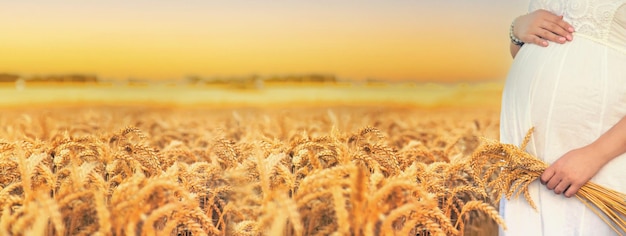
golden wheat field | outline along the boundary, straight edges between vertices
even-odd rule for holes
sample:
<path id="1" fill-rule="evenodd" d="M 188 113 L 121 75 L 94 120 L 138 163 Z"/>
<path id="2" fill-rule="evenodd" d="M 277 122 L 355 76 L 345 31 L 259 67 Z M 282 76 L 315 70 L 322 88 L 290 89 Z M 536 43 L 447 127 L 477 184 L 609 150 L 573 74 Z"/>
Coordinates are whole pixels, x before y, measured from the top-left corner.
<path id="1" fill-rule="evenodd" d="M 484 137 L 494 139 L 498 137 L 498 109 L 423 109 L 411 107 L 364 107 L 238 108 L 202 109 L 198 108 L 102 106 L 98 107 L 14 108 L 1 110 L 0 119 L 0 235 L 495 235 L 501 222 L 494 207 L 496 197 L 485 188 L 485 184 L 470 163 L 470 158 Z"/>

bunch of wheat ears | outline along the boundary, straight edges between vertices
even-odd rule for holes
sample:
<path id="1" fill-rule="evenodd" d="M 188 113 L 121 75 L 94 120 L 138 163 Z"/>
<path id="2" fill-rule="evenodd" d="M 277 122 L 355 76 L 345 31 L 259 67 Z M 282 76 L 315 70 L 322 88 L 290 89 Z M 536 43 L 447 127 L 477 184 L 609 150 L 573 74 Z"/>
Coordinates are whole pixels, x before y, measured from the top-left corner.
<path id="1" fill-rule="evenodd" d="M 508 144 L 502 144 L 492 140 L 483 140 L 483 144 L 472 155 L 472 169 L 478 174 L 483 176 L 476 178 L 489 180 L 486 187 L 491 190 L 492 196 L 505 196 L 509 200 L 514 194 L 516 198 L 519 194 L 523 193 L 525 198 L 532 207 L 537 209 L 535 204 L 529 193 L 528 186 L 540 176 L 548 165 L 539 159 L 524 151 L 532 136 L 533 129 L 531 128 L 527 133 L 520 147 Z M 626 230 L 626 195 L 599 185 L 592 182 L 588 182 L 574 195 L 587 206 L 618 234 Z"/>
<path id="2" fill-rule="evenodd" d="M 497 224 L 506 227 L 493 206 L 503 194 L 511 195 L 516 187 L 525 187 L 545 165 L 529 159 L 513 147 L 486 141 L 480 146 L 479 136 L 497 137 L 497 111 L 464 111 L 376 108 L 223 109 L 201 110 L 191 109 L 102 107 L 98 108 L 58 108 L 47 110 L 5 110 L 0 117 L 0 202 L 0 235 L 480 235 L 496 234 Z M 598 195 L 597 185 L 581 191 L 594 204 L 609 195 Z M 507 172 L 499 169 L 518 163 L 527 169 L 512 168 Z M 527 177 L 511 179 L 514 175 Z"/>

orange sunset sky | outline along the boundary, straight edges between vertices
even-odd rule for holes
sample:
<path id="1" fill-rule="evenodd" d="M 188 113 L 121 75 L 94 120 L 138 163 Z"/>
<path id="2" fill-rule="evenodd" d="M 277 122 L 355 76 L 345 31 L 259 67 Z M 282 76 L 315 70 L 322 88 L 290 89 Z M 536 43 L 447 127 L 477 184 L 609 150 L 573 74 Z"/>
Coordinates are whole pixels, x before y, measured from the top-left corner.
<path id="1" fill-rule="evenodd" d="M 97 75 L 104 78 L 180 79 L 190 75 L 227 77 L 231 76 L 304 74 L 315 73 L 333 74 L 343 79 L 378 79 L 452 82 L 457 81 L 503 81 L 511 61 L 508 51 L 508 28 L 512 19 L 526 12 L 528 1 L 447 0 L 347 1 L 248 1 L 240 0 L 218 1 L 126 1 L 120 0 L 98 1 L 42 1 L 13 1 L 0 3 L 0 71 L 25 75 L 79 73 Z"/>

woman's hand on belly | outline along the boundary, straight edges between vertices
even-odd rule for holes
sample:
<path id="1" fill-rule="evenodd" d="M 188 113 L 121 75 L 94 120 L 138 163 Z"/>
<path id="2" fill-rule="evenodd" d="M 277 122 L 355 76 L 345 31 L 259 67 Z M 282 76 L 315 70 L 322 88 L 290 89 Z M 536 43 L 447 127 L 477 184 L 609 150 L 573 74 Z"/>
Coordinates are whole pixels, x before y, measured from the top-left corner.
<path id="1" fill-rule="evenodd" d="M 562 16 L 559 16 L 545 10 L 535 10 L 537 11 L 518 17 L 513 24 L 513 34 L 518 38 L 525 43 L 533 43 L 544 47 L 548 46 L 548 41 L 550 41 L 563 44 L 573 39 L 574 28 L 568 23 L 564 21 Z"/>

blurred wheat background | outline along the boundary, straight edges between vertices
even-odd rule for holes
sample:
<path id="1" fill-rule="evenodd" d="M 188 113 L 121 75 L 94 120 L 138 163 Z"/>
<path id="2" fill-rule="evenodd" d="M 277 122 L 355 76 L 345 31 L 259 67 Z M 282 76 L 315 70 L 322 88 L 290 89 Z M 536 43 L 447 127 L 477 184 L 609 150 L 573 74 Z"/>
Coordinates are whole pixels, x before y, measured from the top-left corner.
<path id="1" fill-rule="evenodd" d="M 371 107 L 295 108 L 285 109 L 189 109 L 130 107 L 66 108 L 45 109 L 20 109 L 5 110 L 0 120 L 4 125 L 0 131 L 0 188 L 0 232 L 4 235 L 335 235 L 480 235 L 495 234 L 500 220 L 492 203 L 498 198 L 490 195 L 470 164 L 470 155 L 479 145 L 479 137 L 497 137 L 497 110 L 455 109 L 424 110 L 407 108 Z"/>

